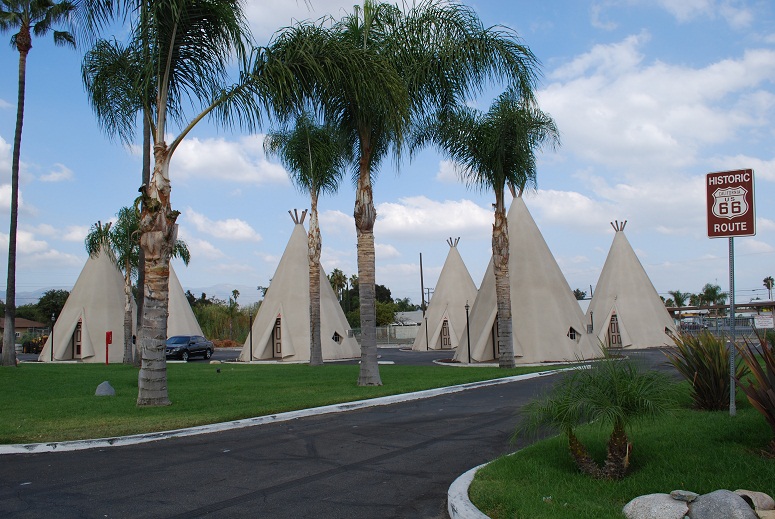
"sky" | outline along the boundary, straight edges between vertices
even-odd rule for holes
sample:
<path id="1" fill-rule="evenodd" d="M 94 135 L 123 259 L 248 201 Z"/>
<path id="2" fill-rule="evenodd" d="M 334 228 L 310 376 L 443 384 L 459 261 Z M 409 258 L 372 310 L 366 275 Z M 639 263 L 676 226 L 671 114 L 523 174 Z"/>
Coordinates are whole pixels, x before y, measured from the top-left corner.
<path id="1" fill-rule="evenodd" d="M 710 172 L 753 168 L 755 176 L 756 236 L 734 239 L 735 293 L 737 303 L 769 298 L 762 279 L 775 274 L 775 157 L 773 117 L 775 113 L 775 3 L 768 0 L 480 0 L 468 3 L 487 26 L 503 25 L 514 29 L 542 63 L 537 94 L 541 109 L 553 117 L 561 133 L 561 147 L 538 153 L 537 188 L 524 194 L 525 202 L 572 289 L 594 290 L 615 233 L 610 222 L 627 220 L 625 233 L 660 296 L 669 297 L 668 290 L 698 293 L 707 282 L 729 289 L 729 240 L 707 238 L 704 178 Z M 137 147 L 110 140 L 96 121 L 81 83 L 80 64 L 84 50 L 52 46 L 50 37 L 35 39 L 28 58 L 18 226 L 17 305 L 33 302 L 27 293 L 54 288 L 71 289 L 86 261 L 84 238 L 92 224 L 112 220 L 120 208 L 132 204 L 140 184 L 141 162 Z M 258 300 L 258 286 L 268 286 L 294 226 L 287 210 L 309 208 L 308 198 L 293 187 L 279 162 L 263 153 L 263 134 L 274 129 L 267 123 L 258 134 L 217 127 L 204 120 L 185 140 L 171 161 L 172 207 L 180 211 L 179 235 L 191 249 L 190 265 L 173 262 L 184 289 L 225 298 L 236 288 L 243 304 Z M 377 283 L 390 287 L 393 297 L 421 301 L 419 257 L 422 253 L 424 286 L 433 289 L 448 252 L 447 238 L 461 237 L 457 248 L 478 286 L 491 256 L 492 193 L 470 190 L 457 178 L 452 163 L 433 149 L 425 149 L 413 157 L 382 164 L 374 186 Z M 356 239 L 353 217 L 354 185 L 347 177 L 336 194 L 320 201 L 323 269 L 357 274 Z M 0 47 L 0 190 L 0 250 L 8 250 L 11 157 L 16 114 L 18 52 L 6 45 Z M 311 10 L 304 1 L 248 0 L 246 11 L 257 44 L 267 44 L 275 31 L 298 20 L 351 12 L 353 1 L 310 0 Z M 495 84 L 467 103 L 485 112 L 504 86 Z M 0 290 L 5 290 L 7 252 L 0 264 Z"/>

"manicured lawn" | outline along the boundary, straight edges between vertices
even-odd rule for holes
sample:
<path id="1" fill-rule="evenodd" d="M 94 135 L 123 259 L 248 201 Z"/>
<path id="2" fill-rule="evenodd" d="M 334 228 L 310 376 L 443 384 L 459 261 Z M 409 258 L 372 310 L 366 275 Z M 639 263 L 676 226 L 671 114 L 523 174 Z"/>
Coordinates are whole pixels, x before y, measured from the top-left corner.
<path id="1" fill-rule="evenodd" d="M 168 367 L 168 383 L 171 406 L 160 408 L 140 408 L 136 406 L 138 369 L 122 365 L 59 364 L 23 364 L 16 368 L 0 368 L 0 394 L 4 395 L 0 410 L 0 443 L 10 444 L 108 437 L 154 431 L 161 431 L 390 395 L 546 370 L 542 367 L 507 370 L 496 368 L 465 369 L 434 366 L 412 366 L 382 365 L 380 369 L 383 385 L 378 387 L 357 387 L 359 366 L 336 364 L 315 368 L 305 365 L 288 365 L 180 364 L 170 363 Z M 116 389 L 116 397 L 95 397 L 96 386 L 106 380 Z"/>
<path id="2" fill-rule="evenodd" d="M 743 397 L 737 399 L 737 417 L 730 417 L 728 412 L 707 412 L 691 410 L 687 391 L 679 409 L 656 421 L 639 423 L 629 436 L 633 444 L 631 474 L 619 482 L 594 480 L 579 473 L 569 455 L 565 436 L 559 436 L 542 441 L 496 461 L 479 471 L 469 491 L 469 495 L 476 506 L 491 518 L 567 519 L 622 519 L 621 508 L 635 496 L 653 493 L 666 493 L 678 489 L 690 490 L 701 494 L 720 489 L 736 490 L 741 488 L 761 491 L 775 496 L 775 460 L 761 455 L 771 438 L 771 430 L 761 415 L 754 411 Z M 596 460 L 605 458 L 605 444 L 609 431 L 592 426 L 579 431 L 579 435 L 590 448 L 596 445 Z"/>

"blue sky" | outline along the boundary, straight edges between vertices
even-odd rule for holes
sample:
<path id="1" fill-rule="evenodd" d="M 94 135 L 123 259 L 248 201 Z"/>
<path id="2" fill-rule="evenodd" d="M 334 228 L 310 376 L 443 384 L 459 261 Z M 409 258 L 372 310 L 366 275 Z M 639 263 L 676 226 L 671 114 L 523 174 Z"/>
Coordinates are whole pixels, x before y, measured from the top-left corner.
<path id="1" fill-rule="evenodd" d="M 538 189 L 525 195 L 526 202 L 571 287 L 588 291 L 596 283 L 614 235 L 609 222 L 628 220 L 625 233 L 661 296 L 671 289 L 697 293 L 709 281 L 728 291 L 728 240 L 706 238 L 704 177 L 707 172 L 752 168 L 756 176 L 757 235 L 735 240 L 736 302 L 768 297 L 761 280 L 775 273 L 775 149 L 772 145 L 775 108 L 775 7 L 769 0 L 621 0 L 579 1 L 482 0 L 470 3 L 486 25 L 502 24 L 515 29 L 543 64 L 538 95 L 542 109 L 553 116 L 561 133 L 562 147 L 539 154 Z M 17 293 L 53 288 L 71 289 L 87 258 L 82 241 L 93 222 L 111 220 L 120 207 L 132 204 L 141 180 L 138 149 L 110 141 L 96 123 L 80 81 L 81 50 L 54 47 L 48 38 L 34 40 L 27 64 L 27 90 L 23 139 L 17 275 Z M 241 304 L 257 300 L 257 285 L 268 285 L 293 228 L 287 210 L 309 208 L 308 199 L 293 188 L 280 164 L 263 156 L 263 135 L 219 129 L 204 121 L 186 139 L 171 161 L 172 206 L 181 211 L 179 235 L 193 252 L 190 266 L 175 265 L 184 288 L 224 296 L 237 287 Z M 434 287 L 448 250 L 447 237 L 461 237 L 458 248 L 478 286 L 491 254 L 492 194 L 469 190 L 457 180 L 450 163 L 432 150 L 424 150 L 412 160 L 383 164 L 375 184 L 377 264 L 377 282 L 391 288 L 394 296 L 420 301 L 419 256 L 422 252 L 426 287 Z M 345 180 L 336 196 L 323 198 L 320 203 L 324 269 L 357 273 L 353 213 L 354 185 Z M 5 45 L 0 48 L 0 228 L 0 248 L 7 251 L 11 157 L 16 110 L 18 53 Z M 265 45 L 274 31 L 292 21 L 351 11 L 351 1 L 311 0 L 312 11 L 301 1 L 248 1 L 247 10 L 257 43 Z M 492 84 L 485 94 L 469 103 L 485 111 L 501 87 Z M 6 253 L 0 266 L 0 290 L 5 290 Z"/>

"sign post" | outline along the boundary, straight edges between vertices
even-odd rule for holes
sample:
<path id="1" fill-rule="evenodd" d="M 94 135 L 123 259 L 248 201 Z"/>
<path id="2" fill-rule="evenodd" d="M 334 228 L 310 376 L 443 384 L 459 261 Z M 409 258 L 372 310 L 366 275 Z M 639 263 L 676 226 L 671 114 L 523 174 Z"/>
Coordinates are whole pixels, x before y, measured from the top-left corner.
<path id="1" fill-rule="evenodd" d="M 112 331 L 106 331 L 106 341 L 105 339 L 106 347 L 106 357 L 105 362 L 107 366 L 109 363 L 109 345 L 112 344 Z"/>
<path id="2" fill-rule="evenodd" d="M 706 175 L 707 223 L 709 238 L 727 237 L 729 241 L 729 257 L 730 339 L 729 345 L 730 357 L 730 399 L 729 410 L 730 416 L 736 416 L 735 389 L 735 346 L 736 342 L 735 315 L 734 256 L 734 237 L 753 236 L 755 233 L 754 176 L 752 169 L 710 173 Z"/>

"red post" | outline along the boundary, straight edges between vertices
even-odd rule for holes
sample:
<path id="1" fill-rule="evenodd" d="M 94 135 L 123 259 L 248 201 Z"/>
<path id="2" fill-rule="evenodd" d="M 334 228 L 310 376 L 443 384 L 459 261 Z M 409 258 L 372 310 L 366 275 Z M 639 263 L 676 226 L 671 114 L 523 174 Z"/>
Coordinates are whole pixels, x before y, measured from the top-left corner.
<path id="1" fill-rule="evenodd" d="M 105 362 L 107 366 L 109 363 L 109 345 L 112 344 L 112 331 L 106 331 L 106 358 Z"/>

